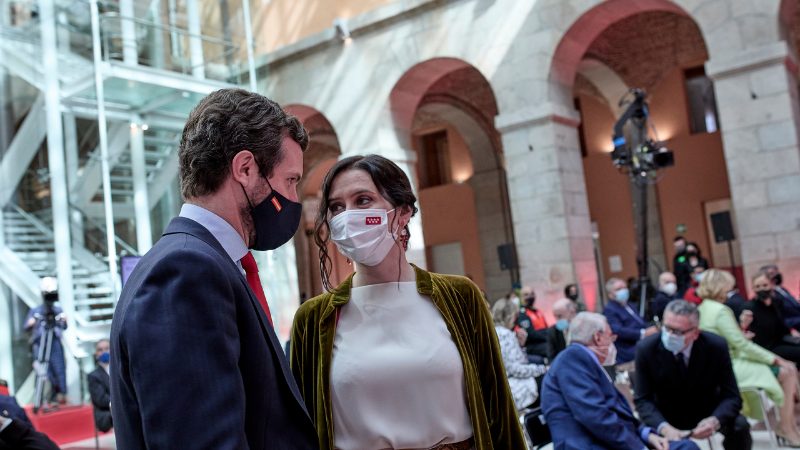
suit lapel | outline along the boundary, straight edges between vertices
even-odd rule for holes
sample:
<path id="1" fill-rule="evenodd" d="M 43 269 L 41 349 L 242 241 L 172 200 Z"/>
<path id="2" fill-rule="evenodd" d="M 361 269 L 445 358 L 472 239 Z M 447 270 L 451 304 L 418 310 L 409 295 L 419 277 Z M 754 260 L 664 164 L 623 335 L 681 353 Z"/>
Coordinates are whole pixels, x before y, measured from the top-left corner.
<path id="1" fill-rule="evenodd" d="M 172 220 L 163 235 L 179 233 L 189 234 L 203 241 L 219 253 L 222 258 L 237 275 L 247 292 L 252 306 L 256 313 L 267 342 L 275 353 L 283 374 L 295 398 L 309 418 L 308 412 L 284 356 L 283 351 L 272 326 L 268 321 L 264 311 L 246 279 L 216 238 L 204 227 L 193 220 L 181 217 L 177 217 Z"/>
<path id="2" fill-rule="evenodd" d="M 679 380 L 683 379 L 674 354 L 666 349 L 660 341 L 658 342 L 657 349 L 661 367 L 667 372 L 667 379 L 674 380 Z"/>

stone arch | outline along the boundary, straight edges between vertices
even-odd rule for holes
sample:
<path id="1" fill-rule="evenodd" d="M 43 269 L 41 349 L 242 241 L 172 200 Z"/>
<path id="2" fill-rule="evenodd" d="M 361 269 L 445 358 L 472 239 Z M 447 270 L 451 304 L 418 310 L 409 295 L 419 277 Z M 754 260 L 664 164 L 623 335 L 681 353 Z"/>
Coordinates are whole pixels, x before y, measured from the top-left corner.
<path id="1" fill-rule="evenodd" d="M 416 65 L 401 76 L 390 95 L 390 108 L 398 140 L 419 151 L 420 142 L 410 142 L 415 133 L 431 123 L 450 126 L 467 147 L 471 161 L 471 171 L 455 182 L 465 182 L 470 187 L 477 219 L 477 226 L 482 274 L 473 274 L 477 283 L 486 290 L 490 298 L 496 298 L 506 293 L 512 284 L 509 272 L 501 272 L 497 246 L 513 242 L 513 232 L 502 153 L 500 135 L 494 127 L 494 118 L 497 114 L 497 105 L 493 90 L 489 82 L 479 70 L 465 61 L 453 58 L 435 58 Z M 426 212 L 423 205 L 423 225 L 430 232 L 431 221 L 425 222 Z M 420 196 L 423 200 L 426 194 L 422 192 Z M 468 258 L 465 248 L 464 259 Z M 425 242 L 429 240 L 426 233 Z"/>
<path id="2" fill-rule="evenodd" d="M 303 205 L 303 218 L 294 238 L 295 254 L 297 265 L 299 294 L 302 301 L 323 293 L 317 255 L 318 249 L 313 240 L 313 226 L 317 211 L 320 186 L 325 174 L 341 155 L 341 149 L 336 132 L 326 117 L 314 107 L 301 104 L 293 104 L 283 107 L 285 111 L 297 117 L 303 124 L 309 136 L 309 144 L 303 157 L 304 175 L 297 187 L 298 197 Z M 338 251 L 330 253 L 335 263 L 339 263 L 337 257 Z"/>

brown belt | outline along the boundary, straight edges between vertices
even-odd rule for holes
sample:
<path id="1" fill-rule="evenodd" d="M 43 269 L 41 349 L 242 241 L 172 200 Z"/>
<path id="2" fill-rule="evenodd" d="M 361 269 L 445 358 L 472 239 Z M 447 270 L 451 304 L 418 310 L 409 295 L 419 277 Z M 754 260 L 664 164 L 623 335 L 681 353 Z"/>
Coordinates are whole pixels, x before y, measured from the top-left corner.
<path id="1" fill-rule="evenodd" d="M 430 450 L 471 450 L 473 447 L 473 437 L 468 439 L 457 443 L 445 444 L 439 445 L 431 448 Z"/>

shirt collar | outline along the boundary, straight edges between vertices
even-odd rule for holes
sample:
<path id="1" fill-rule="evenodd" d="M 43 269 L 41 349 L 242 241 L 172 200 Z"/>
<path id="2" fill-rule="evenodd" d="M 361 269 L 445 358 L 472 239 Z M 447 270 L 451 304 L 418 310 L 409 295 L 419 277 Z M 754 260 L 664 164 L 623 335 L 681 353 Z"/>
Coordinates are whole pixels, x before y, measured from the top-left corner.
<path id="1" fill-rule="evenodd" d="M 674 356 L 677 356 L 679 353 L 683 355 L 686 361 L 690 360 L 691 350 L 692 350 L 694 341 L 692 341 L 686 348 L 681 351 L 677 352 L 672 352 Z"/>
<path id="2" fill-rule="evenodd" d="M 230 258 L 236 263 L 244 257 L 248 252 L 247 246 L 239 233 L 226 221 L 217 215 L 199 206 L 190 204 L 184 204 L 181 209 L 180 216 L 186 218 L 193 220 L 207 229 L 218 241 Z"/>

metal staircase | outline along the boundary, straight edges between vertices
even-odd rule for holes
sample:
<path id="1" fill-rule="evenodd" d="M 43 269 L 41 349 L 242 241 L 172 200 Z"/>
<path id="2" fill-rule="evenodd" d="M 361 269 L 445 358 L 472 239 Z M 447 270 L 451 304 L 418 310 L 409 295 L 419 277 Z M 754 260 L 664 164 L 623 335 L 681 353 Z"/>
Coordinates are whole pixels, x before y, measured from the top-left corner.
<path id="1" fill-rule="evenodd" d="M 96 333 L 106 333 L 112 317 L 116 300 L 113 296 L 113 291 L 108 271 L 107 263 L 81 245 L 73 243 L 72 254 L 73 286 L 76 306 L 75 317 L 83 332 L 84 337 L 91 340 L 93 333 L 86 333 L 92 327 Z M 54 235 L 47 218 L 52 217 L 51 210 L 42 210 L 32 215 L 13 204 L 3 212 L 4 229 L 6 246 L 18 256 L 22 262 L 39 277 L 57 277 L 54 240 Z"/>

